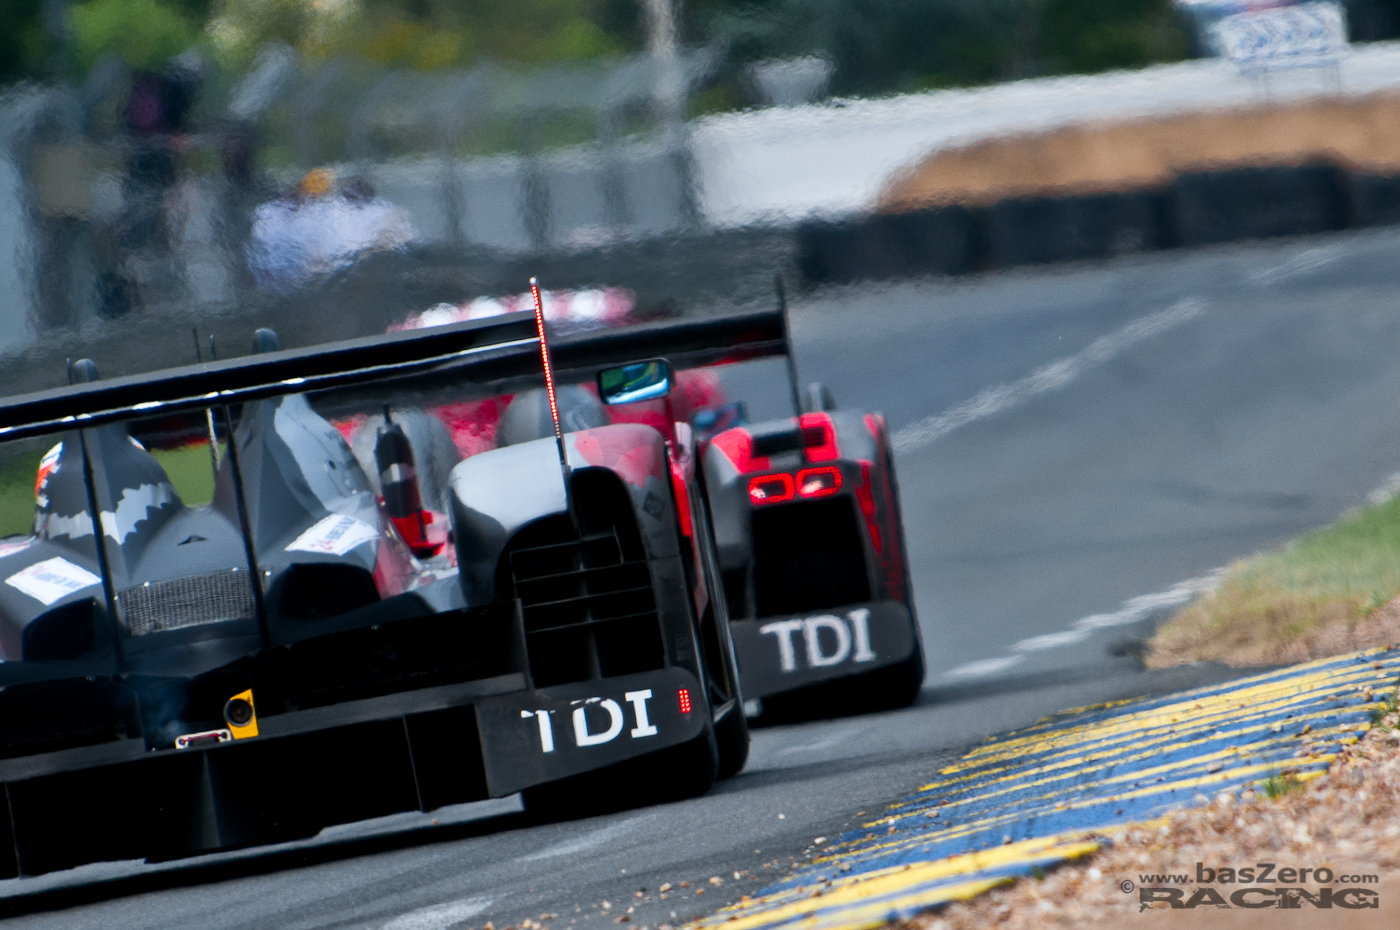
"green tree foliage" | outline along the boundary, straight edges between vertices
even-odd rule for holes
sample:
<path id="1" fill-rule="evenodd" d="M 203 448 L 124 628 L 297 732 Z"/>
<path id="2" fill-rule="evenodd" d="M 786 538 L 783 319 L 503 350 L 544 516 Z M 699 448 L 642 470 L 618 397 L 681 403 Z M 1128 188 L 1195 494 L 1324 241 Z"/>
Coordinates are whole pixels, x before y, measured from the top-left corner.
<path id="1" fill-rule="evenodd" d="M 118 52 L 132 65 L 149 67 L 195 43 L 208 44 L 222 64 L 237 71 L 269 41 L 285 41 L 313 61 L 345 55 L 363 57 L 390 67 L 468 67 L 485 60 L 529 64 L 627 54 L 643 48 L 642 0 L 46 0 L 68 31 L 56 38 L 45 25 L 45 0 L 0 0 L 0 83 L 27 77 L 77 76 L 107 51 Z M 681 41 L 722 49 L 722 67 L 709 87 L 700 90 L 707 109 L 756 103 L 748 66 L 761 60 L 820 55 L 835 65 L 830 90 L 837 95 L 867 95 L 976 84 L 1045 74 L 1084 73 L 1180 59 L 1189 53 L 1188 28 L 1169 0 L 675 0 L 681 12 Z M 1400 0 L 1347 0 L 1357 38 L 1385 38 L 1400 30 Z"/>
<path id="2" fill-rule="evenodd" d="M 70 7 L 68 18 L 76 60 L 83 69 L 89 68 L 106 52 L 116 52 L 131 66 L 139 68 L 155 68 L 200 40 L 202 22 L 191 18 L 178 4 L 163 3 L 159 0 L 90 0 Z"/>
<path id="3" fill-rule="evenodd" d="M 1067 72 L 1090 72 L 1138 66 L 1148 63 L 1185 57 L 1190 41 L 1180 19 L 1176 17 L 1165 0 L 1045 0 L 1040 37 L 1041 50 L 1049 70 Z"/>
<path id="4" fill-rule="evenodd" d="M 216 50 L 223 58 L 236 64 L 251 58 L 265 43 L 279 41 L 309 53 L 319 53 L 345 38 L 356 17 L 359 8 L 353 0 L 221 0 L 216 0 L 206 29 Z"/>
<path id="5" fill-rule="evenodd" d="M 51 54 L 49 39 L 43 27 L 42 12 L 43 0 L 3 0 L 0 4 L 0 84 L 38 75 L 46 69 L 46 60 Z"/>
<path id="6" fill-rule="evenodd" d="M 813 54 L 825 56 L 835 67 L 831 90 L 837 94 L 889 93 L 938 86 L 976 84 L 1048 73 L 1089 72 L 1183 58 L 1188 50 L 1187 29 L 1167 0 L 690 0 L 686 8 L 689 32 L 723 42 L 730 52 L 732 79 L 737 79 L 745 62 Z"/>
<path id="7" fill-rule="evenodd" d="M 691 29 L 725 42 L 735 65 L 758 60 L 817 54 L 835 64 L 832 92 L 843 95 L 907 90 L 934 85 L 980 83 L 1022 72 L 1024 36 L 1031 7 L 1023 0 L 693 0 L 688 9 Z"/>
<path id="8" fill-rule="evenodd" d="M 265 42 L 278 39 L 317 59 L 352 53 L 388 66 L 423 69 L 468 65 L 482 59 L 527 63 L 594 58 L 633 50 L 638 40 L 635 5 L 623 0 L 513 0 L 507 4 L 488 0 L 220 0 L 208 29 L 220 54 L 233 61 L 248 60 Z"/>

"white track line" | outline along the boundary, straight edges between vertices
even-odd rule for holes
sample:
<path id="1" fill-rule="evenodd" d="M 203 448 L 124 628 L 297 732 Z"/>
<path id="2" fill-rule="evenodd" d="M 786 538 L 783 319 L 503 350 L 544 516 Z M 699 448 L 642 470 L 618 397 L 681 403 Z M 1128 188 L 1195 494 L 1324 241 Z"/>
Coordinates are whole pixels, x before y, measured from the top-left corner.
<path id="1" fill-rule="evenodd" d="M 985 389 L 969 400 L 940 414 L 930 416 L 895 431 L 892 437 L 893 448 L 899 452 L 910 452 L 927 445 L 960 427 L 1019 405 L 1036 396 L 1065 386 L 1092 368 L 1109 360 L 1136 344 L 1199 316 L 1206 308 L 1206 302 L 1198 298 L 1185 298 L 1168 308 L 1135 320 L 1118 330 L 1097 339 L 1082 351 L 1039 368 L 1020 380 Z"/>
<path id="2" fill-rule="evenodd" d="M 1091 367 L 1115 356 L 1137 342 L 1193 318 L 1205 310 L 1205 302 L 1189 297 L 1167 309 L 1139 319 L 1100 339 L 1081 352 L 1044 367 L 1018 381 L 985 390 L 972 399 L 940 415 L 929 417 L 896 431 L 892 438 L 895 450 L 910 451 L 934 441 L 958 427 L 1009 408 L 1036 395 L 1063 386 Z M 999 674 L 1022 662 L 1028 653 L 1071 645 L 1086 639 L 1096 630 L 1135 623 L 1162 609 L 1182 606 L 1219 586 L 1229 569 L 1224 567 L 1179 583 L 1166 590 L 1129 599 L 1117 611 L 1087 616 L 1072 623 L 1068 629 L 1023 639 L 1011 645 L 1012 655 L 969 661 L 942 674 L 945 679 L 978 678 Z M 1312 249 L 1292 261 L 1258 274 L 1276 280 L 1289 272 L 1314 268 L 1329 262 L 1341 253 L 1331 249 Z M 1364 498 L 1371 507 L 1384 504 L 1400 493 L 1400 472 L 1394 473 Z"/>
<path id="3" fill-rule="evenodd" d="M 774 756 L 783 756 L 802 753 L 811 753 L 832 747 L 848 739 L 854 733 L 847 729 L 821 739 L 811 742 L 786 747 L 775 752 Z"/>
<path id="4" fill-rule="evenodd" d="M 649 813 L 634 817 L 622 822 L 595 830 L 570 840 L 565 841 L 519 858 L 520 863 L 573 855 L 608 844 L 624 835 L 633 831 L 657 815 Z"/>
<path id="5" fill-rule="evenodd" d="M 1024 639 L 1012 645 L 1012 651 L 1018 653 L 1032 652 L 1071 644 L 1083 640 L 1096 630 L 1135 623 L 1160 610 L 1183 606 L 1201 594 L 1217 587 L 1229 569 L 1222 567 L 1202 576 L 1181 582 L 1164 591 L 1127 599 L 1119 610 L 1109 613 L 1091 615 L 1075 621 L 1068 630 Z"/>
<path id="6" fill-rule="evenodd" d="M 1024 659 L 1024 655 L 1013 655 L 969 662 L 954 668 L 945 673 L 943 677 L 950 678 L 968 678 L 989 677 L 1005 670 L 1019 663 Z"/>
<path id="7" fill-rule="evenodd" d="M 1252 282 L 1259 285 L 1270 285 L 1325 266 L 1346 254 L 1348 250 L 1340 245 L 1332 245 L 1306 249 L 1284 262 L 1274 266 L 1254 272 L 1248 276 Z"/>
<path id="8" fill-rule="evenodd" d="M 381 930 L 442 930 L 462 923 L 468 919 L 486 910 L 495 900 L 490 897 L 474 897 L 416 910 L 396 918 L 383 926 Z"/>
<path id="9" fill-rule="evenodd" d="M 1012 655 L 967 662 L 944 673 L 944 678 L 979 678 L 998 674 L 1020 663 L 1028 653 L 1070 645 L 1082 641 L 1098 630 L 1135 623 L 1145 619 L 1160 610 L 1183 606 L 1206 591 L 1215 590 L 1226 575 L 1228 568 L 1219 568 L 1202 576 L 1181 582 L 1166 590 L 1128 599 L 1117 611 L 1086 616 L 1072 623 L 1068 629 L 1021 640 L 1011 645 Z"/>

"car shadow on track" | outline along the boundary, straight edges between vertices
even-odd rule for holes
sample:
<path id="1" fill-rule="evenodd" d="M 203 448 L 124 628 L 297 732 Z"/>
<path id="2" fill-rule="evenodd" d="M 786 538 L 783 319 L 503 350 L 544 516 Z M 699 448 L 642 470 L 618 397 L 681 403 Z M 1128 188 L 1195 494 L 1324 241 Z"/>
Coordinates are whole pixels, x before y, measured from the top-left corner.
<path id="1" fill-rule="evenodd" d="M 132 862 L 133 873 L 116 876 L 68 880 L 60 873 L 52 873 L 58 880 L 36 891 L 18 891 L 0 898 L 0 919 L 58 910 L 151 893 L 229 881 L 368 856 L 507 833 L 539 826 L 542 820 L 521 811 L 438 825 L 394 829 L 388 826 L 370 835 L 339 838 L 325 837 L 293 846 L 225 853 L 199 859 L 145 866 Z M 703 797 L 673 803 L 703 803 L 705 799 L 853 774 L 870 766 L 896 765 L 919 758 L 936 761 L 961 749 L 932 753 L 926 751 L 868 756 L 743 773 L 721 782 Z"/>
<path id="2" fill-rule="evenodd" d="M 146 893 L 214 883 L 426 845 L 463 840 L 503 832 L 533 825 L 524 811 L 429 827 L 420 827 L 335 840 L 309 841 L 314 845 L 301 845 L 224 858 L 229 854 L 216 854 L 211 861 L 191 860 L 181 865 L 83 882 L 51 884 L 41 890 L 0 897 L 0 919 L 21 915 L 62 909 Z"/>

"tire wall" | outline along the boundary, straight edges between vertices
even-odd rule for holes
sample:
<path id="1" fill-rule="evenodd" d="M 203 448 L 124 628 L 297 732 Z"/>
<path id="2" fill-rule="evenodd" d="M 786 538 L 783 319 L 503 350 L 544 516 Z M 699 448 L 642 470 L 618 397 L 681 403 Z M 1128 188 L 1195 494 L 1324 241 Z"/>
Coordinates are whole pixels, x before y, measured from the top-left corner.
<path id="1" fill-rule="evenodd" d="M 1169 182 L 1144 189 L 1059 196 L 1011 197 L 980 206 L 949 205 L 870 215 L 839 222 L 811 222 L 797 229 L 797 263 L 806 282 L 815 285 L 937 274 L 952 275 L 1053 262 L 1100 259 L 1116 255 L 1400 223 L 1400 174 L 1378 174 L 1321 161 L 1296 165 L 1239 167 L 1183 172 Z"/>

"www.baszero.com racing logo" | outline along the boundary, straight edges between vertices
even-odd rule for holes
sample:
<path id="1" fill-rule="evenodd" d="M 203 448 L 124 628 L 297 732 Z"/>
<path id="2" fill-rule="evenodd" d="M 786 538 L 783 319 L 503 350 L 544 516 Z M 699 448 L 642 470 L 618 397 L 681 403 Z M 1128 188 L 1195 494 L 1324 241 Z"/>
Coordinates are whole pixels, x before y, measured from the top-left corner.
<path id="1" fill-rule="evenodd" d="M 1197 863 L 1195 879 L 1189 874 L 1151 874 L 1138 876 L 1141 884 L 1136 887 L 1130 879 L 1119 883 L 1124 894 L 1137 891 L 1140 911 L 1157 908 L 1192 909 L 1202 906 L 1253 909 L 1275 908 L 1294 909 L 1302 907 L 1360 909 L 1380 908 L 1377 890 L 1353 886 L 1379 882 L 1378 874 L 1337 874 L 1330 868 L 1280 868 L 1274 863 L 1263 863 L 1238 869 L 1229 867 L 1213 868 Z M 1211 885 L 1231 885 L 1238 882 L 1247 886 L 1239 888 L 1216 888 Z M 1197 885 L 1190 895 L 1186 889 L 1170 885 Z M 1302 886 L 1311 880 L 1317 887 L 1310 889 Z M 1332 887 L 1334 883 L 1348 886 L 1340 888 Z"/>

